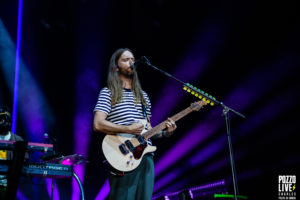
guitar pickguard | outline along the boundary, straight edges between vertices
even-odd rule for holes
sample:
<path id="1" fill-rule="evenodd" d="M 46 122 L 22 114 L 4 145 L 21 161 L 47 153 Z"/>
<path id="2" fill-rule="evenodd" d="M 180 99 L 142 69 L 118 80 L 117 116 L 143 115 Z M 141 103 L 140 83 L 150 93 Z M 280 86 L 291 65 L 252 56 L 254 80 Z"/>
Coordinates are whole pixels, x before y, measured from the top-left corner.
<path id="1" fill-rule="evenodd" d="M 147 146 L 147 143 L 143 143 L 145 144 L 142 144 L 136 147 L 135 148 L 133 152 L 133 155 L 135 159 L 140 159 L 143 154 L 144 150 Z"/>

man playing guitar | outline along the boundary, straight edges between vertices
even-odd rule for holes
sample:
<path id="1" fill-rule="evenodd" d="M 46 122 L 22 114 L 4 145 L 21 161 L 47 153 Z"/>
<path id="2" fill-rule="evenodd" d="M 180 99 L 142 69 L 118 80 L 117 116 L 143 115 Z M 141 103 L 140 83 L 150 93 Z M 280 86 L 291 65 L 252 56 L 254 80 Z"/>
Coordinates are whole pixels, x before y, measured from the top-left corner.
<path id="1" fill-rule="evenodd" d="M 152 196 L 154 181 L 154 170 L 153 155 L 144 151 L 142 156 L 138 155 L 140 161 L 133 163 L 137 155 L 132 153 L 135 144 L 128 139 L 134 137 L 142 143 L 143 138 L 139 137 L 144 130 L 149 130 L 152 128 L 150 123 L 151 111 L 151 104 L 148 95 L 141 88 L 136 70 L 133 66 L 134 56 L 131 50 L 122 48 L 115 51 L 110 60 L 107 84 L 100 92 L 98 100 L 94 110 L 94 118 L 93 127 L 94 131 L 104 133 L 112 137 L 103 144 L 103 150 L 105 149 L 112 154 L 116 151 L 121 152 L 120 155 L 126 159 L 124 166 L 129 168 L 122 171 L 129 171 L 123 176 L 119 176 L 114 173 L 109 174 L 110 193 L 109 200 L 151 200 Z M 177 127 L 173 119 L 169 118 L 162 125 L 166 128 L 154 134 L 157 137 L 170 136 Z M 114 140 L 119 140 L 124 137 L 124 143 L 115 147 L 110 147 Z M 117 165 L 123 161 L 115 158 L 110 159 Z M 151 142 L 147 137 L 144 146 L 151 146 Z M 129 167 L 136 165 L 134 169 Z"/>

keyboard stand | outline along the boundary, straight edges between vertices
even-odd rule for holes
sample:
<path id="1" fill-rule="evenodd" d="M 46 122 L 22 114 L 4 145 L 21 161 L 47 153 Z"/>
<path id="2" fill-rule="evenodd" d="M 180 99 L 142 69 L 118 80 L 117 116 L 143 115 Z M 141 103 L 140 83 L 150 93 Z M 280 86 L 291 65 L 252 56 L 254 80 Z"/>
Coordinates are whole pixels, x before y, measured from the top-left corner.
<path id="1" fill-rule="evenodd" d="M 79 178 L 76 174 L 77 173 L 73 172 L 73 176 L 76 180 L 78 184 L 80 189 L 81 199 L 81 200 L 85 200 L 83 187 Z"/>
<path id="2" fill-rule="evenodd" d="M 22 169 L 25 156 L 25 152 L 27 148 L 27 142 L 23 141 L 16 141 L 14 145 L 15 147 L 13 151 L 13 159 L 11 163 L 11 165 L 8 171 L 7 178 L 7 187 L 5 197 L 6 200 L 12 200 L 16 199 L 16 195 L 18 186 L 19 179 Z"/>

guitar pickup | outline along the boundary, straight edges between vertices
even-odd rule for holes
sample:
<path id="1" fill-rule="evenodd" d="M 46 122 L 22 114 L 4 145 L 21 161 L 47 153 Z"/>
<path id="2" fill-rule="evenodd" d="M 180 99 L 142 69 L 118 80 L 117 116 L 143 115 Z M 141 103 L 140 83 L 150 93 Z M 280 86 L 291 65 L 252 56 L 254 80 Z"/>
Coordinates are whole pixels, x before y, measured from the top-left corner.
<path id="1" fill-rule="evenodd" d="M 122 145 L 119 145 L 119 148 L 121 152 L 125 155 L 129 153 L 129 152 L 124 144 L 120 144 Z"/>
<path id="2" fill-rule="evenodd" d="M 138 134 L 137 139 L 141 145 L 145 144 L 146 142 L 143 136 L 139 135 Z"/>
<path id="3" fill-rule="evenodd" d="M 127 141 L 126 139 L 125 144 L 129 150 L 129 151 L 133 152 L 134 151 L 134 147 L 130 141 L 128 139 Z"/>

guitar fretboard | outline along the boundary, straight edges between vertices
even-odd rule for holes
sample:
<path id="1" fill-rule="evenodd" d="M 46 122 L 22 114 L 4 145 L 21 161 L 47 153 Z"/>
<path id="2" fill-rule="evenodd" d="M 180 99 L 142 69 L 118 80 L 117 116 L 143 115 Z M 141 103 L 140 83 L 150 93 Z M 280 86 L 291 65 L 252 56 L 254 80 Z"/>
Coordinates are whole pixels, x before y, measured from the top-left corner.
<path id="1" fill-rule="evenodd" d="M 153 136 L 160 131 L 166 128 L 167 128 L 165 124 L 168 121 L 166 120 L 162 122 L 148 131 L 143 134 L 144 138 L 147 140 Z M 187 115 L 193 111 L 194 110 L 189 107 L 185 109 L 171 117 L 170 118 L 175 122 Z"/>

